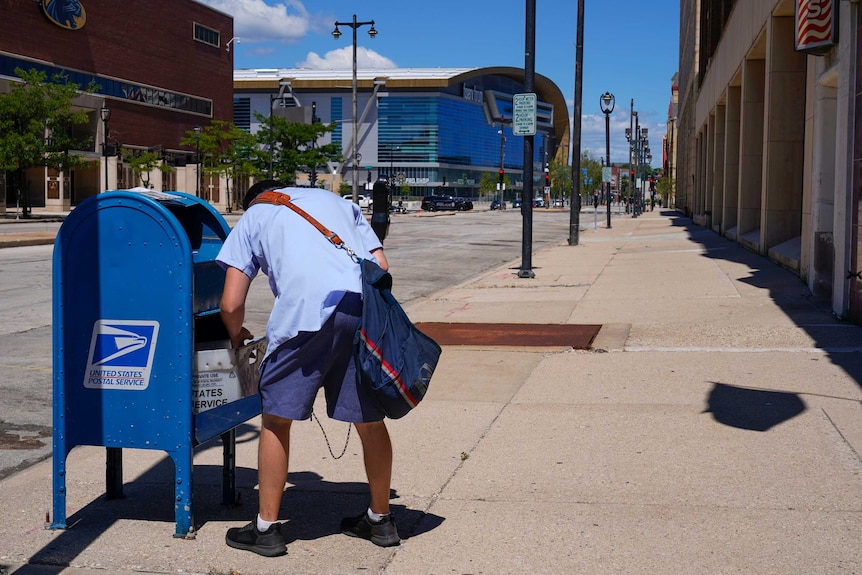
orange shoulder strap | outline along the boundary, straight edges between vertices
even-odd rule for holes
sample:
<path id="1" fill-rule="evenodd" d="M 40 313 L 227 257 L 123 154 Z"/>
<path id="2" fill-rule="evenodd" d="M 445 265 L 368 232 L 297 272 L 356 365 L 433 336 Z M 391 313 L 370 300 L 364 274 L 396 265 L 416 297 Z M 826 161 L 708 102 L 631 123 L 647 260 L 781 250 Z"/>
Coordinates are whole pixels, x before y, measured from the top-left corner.
<path id="1" fill-rule="evenodd" d="M 260 203 L 268 203 L 286 206 L 298 214 L 310 223 L 316 228 L 332 243 L 337 247 L 342 247 L 343 242 L 339 236 L 324 226 L 312 216 L 292 202 L 289 195 L 274 190 L 270 190 L 260 194 L 251 202 L 250 206 Z"/>

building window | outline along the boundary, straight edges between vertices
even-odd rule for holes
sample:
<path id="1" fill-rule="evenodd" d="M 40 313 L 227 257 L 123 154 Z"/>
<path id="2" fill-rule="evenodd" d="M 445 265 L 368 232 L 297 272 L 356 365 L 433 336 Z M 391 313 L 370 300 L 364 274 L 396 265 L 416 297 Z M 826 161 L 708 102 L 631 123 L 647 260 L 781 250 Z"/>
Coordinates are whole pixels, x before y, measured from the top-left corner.
<path id="1" fill-rule="evenodd" d="M 392 96 L 378 99 L 378 149 L 383 151 L 400 146 L 399 158 L 402 162 L 433 163 L 438 162 L 438 99 L 431 96 L 409 97 Z"/>
<path id="2" fill-rule="evenodd" d="M 194 39 L 201 42 L 218 48 L 220 45 L 220 33 L 217 31 L 202 25 L 198 23 L 194 23 Z"/>
<path id="3" fill-rule="evenodd" d="M 330 112 L 331 116 L 331 122 L 336 122 L 336 128 L 331 134 L 331 143 L 341 147 L 343 143 L 343 105 L 342 98 L 338 97 L 333 97 L 331 100 Z"/>
<path id="4" fill-rule="evenodd" d="M 247 131 L 251 131 L 251 115 L 250 98 L 234 98 L 233 124 L 239 129 Z"/>
<path id="5" fill-rule="evenodd" d="M 212 116 L 212 100 L 143 85 L 81 72 L 66 68 L 49 65 L 20 58 L 0 54 L 0 76 L 15 77 L 14 68 L 40 71 L 45 73 L 49 81 L 57 80 L 63 83 L 74 83 L 81 89 L 92 87 L 96 94 L 158 107 L 176 110 L 206 116 Z"/>

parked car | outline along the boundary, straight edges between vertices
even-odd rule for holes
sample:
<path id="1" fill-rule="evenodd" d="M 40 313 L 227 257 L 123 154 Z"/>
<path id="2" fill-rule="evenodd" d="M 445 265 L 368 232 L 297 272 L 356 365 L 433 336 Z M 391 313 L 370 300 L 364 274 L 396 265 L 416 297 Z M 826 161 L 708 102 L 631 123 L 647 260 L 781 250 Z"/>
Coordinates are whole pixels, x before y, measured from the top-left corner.
<path id="1" fill-rule="evenodd" d="M 357 202 L 361 209 L 371 211 L 373 206 L 373 201 L 371 197 L 360 194 L 357 194 Z M 341 196 L 345 199 L 352 202 L 352 193 L 348 193 Z"/>
<path id="2" fill-rule="evenodd" d="M 474 209 L 471 201 L 461 198 L 457 198 L 447 195 L 445 196 L 428 196 L 424 198 L 421 203 L 421 210 L 430 212 L 443 210 L 466 211 Z"/>
<path id="3" fill-rule="evenodd" d="M 512 207 L 515 208 L 521 208 L 522 204 L 522 202 L 520 198 L 515 198 L 514 200 L 513 198 Z"/>
<path id="4" fill-rule="evenodd" d="M 545 202 L 543 197 L 538 197 L 533 199 L 533 207 L 536 208 L 540 208 L 545 206 Z"/>
<path id="5" fill-rule="evenodd" d="M 490 207 L 491 210 L 496 210 L 500 209 L 501 205 L 500 200 L 496 199 L 491 202 Z"/>
<path id="6" fill-rule="evenodd" d="M 373 201 L 371 197 L 366 196 L 362 195 L 358 195 L 357 198 L 360 208 L 365 209 L 371 211 L 373 207 Z"/>

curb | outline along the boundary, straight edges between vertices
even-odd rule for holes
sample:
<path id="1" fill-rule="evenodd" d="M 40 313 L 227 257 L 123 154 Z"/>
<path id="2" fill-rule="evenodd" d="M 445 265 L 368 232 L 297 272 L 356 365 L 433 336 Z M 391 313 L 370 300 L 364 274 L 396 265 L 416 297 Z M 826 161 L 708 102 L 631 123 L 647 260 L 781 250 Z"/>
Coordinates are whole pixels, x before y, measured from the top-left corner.
<path id="1" fill-rule="evenodd" d="M 56 234 L 52 233 L 49 234 L 9 234 L 10 237 L 0 236 L 0 248 L 19 247 L 46 245 L 50 245 L 55 242 Z"/>

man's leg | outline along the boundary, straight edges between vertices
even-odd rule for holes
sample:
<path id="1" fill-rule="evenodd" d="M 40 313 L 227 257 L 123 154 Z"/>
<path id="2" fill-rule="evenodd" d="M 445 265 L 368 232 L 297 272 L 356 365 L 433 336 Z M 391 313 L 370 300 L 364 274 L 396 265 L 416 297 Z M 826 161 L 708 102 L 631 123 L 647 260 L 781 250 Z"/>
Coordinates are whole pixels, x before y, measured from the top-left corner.
<path id="1" fill-rule="evenodd" d="M 229 528 L 225 536 L 227 545 L 234 548 L 250 551 L 264 556 L 273 557 L 283 555 L 287 552 L 285 541 L 280 531 L 280 524 L 276 523 L 287 474 L 291 420 L 263 414 L 262 419 L 262 427 L 259 441 L 258 456 L 259 502 L 259 520 L 255 518 L 247 525 L 241 528 Z"/>
<path id="2" fill-rule="evenodd" d="M 391 440 L 383 420 L 376 422 L 355 424 L 363 446 L 364 461 L 371 498 L 370 507 L 373 512 L 384 515 L 389 513 L 389 503 L 393 458 Z"/>
<path id="3" fill-rule="evenodd" d="M 292 420 L 286 419 L 271 415 L 263 414 L 258 453 L 259 509 L 260 517 L 265 521 L 273 522 L 277 521 L 288 470 L 290 431 Z"/>

